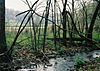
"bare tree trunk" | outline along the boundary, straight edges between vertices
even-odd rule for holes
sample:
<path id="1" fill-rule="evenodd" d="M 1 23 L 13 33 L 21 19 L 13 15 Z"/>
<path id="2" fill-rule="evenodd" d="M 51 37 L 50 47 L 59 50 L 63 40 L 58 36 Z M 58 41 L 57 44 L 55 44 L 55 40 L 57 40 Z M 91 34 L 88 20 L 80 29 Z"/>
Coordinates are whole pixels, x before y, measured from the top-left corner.
<path id="1" fill-rule="evenodd" d="M 95 22 L 96 18 L 98 14 L 98 12 L 100 9 L 100 2 L 98 2 L 98 4 L 93 15 L 89 28 L 87 34 L 87 38 L 91 39 L 92 41 L 92 35 Z M 92 42 L 90 41 L 88 41 L 88 45 L 91 46 L 92 46 Z"/>
<path id="2" fill-rule="evenodd" d="M 72 31 L 70 35 L 70 39 L 71 45 L 73 42 L 73 40 L 72 39 L 74 35 L 73 33 L 74 31 L 74 26 L 72 24 L 71 28 L 71 32 Z M 72 12 L 73 22 L 74 20 L 74 0 L 72 0 Z"/>
<path id="3" fill-rule="evenodd" d="M 46 9 L 45 20 L 45 24 L 44 33 L 43 46 L 43 52 L 45 52 L 45 47 L 46 37 L 48 24 L 48 20 L 47 20 L 49 15 L 49 11 L 51 0 L 48 0 L 47 3 Z"/>
<path id="4" fill-rule="evenodd" d="M 63 25 L 63 29 L 66 29 L 66 14 L 67 16 L 66 12 L 66 8 L 67 0 L 65 0 L 64 6 L 62 14 L 63 18 L 62 25 Z M 63 37 L 64 43 L 63 41 L 64 45 L 66 45 L 66 32 L 68 31 L 64 30 L 63 31 Z"/>
<path id="5" fill-rule="evenodd" d="M 5 32 L 5 0 L 0 0 L 0 54 L 1 54 L 7 51 L 6 39 Z M 8 62 L 8 60 L 9 56 L 8 59 L 5 55 L 1 55 L 3 56 L 0 56 L 0 63 L 7 62 Z"/>

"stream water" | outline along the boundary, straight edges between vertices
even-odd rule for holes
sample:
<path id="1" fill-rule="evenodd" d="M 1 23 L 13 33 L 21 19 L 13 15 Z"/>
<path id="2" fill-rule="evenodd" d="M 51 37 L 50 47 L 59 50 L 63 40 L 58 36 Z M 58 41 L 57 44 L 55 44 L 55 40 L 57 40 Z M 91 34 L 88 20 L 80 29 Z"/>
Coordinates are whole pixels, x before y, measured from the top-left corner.
<path id="1" fill-rule="evenodd" d="M 97 56 L 98 57 L 100 57 L 100 50 L 97 50 L 92 52 L 86 53 L 82 52 L 84 53 L 77 53 L 73 56 L 69 56 L 56 58 L 53 58 L 49 60 L 51 65 L 49 66 L 50 65 L 45 65 L 41 64 L 43 65 L 40 64 L 38 65 L 35 71 L 75 71 L 75 65 L 74 67 L 76 58 L 80 57 L 82 59 L 85 61 L 89 61 L 90 57 L 89 59 L 89 56 L 93 56 L 91 57 L 92 59 Z M 22 70 L 25 71 L 29 71 L 27 70 Z M 33 71 L 34 71 L 34 70 L 33 69 Z"/>

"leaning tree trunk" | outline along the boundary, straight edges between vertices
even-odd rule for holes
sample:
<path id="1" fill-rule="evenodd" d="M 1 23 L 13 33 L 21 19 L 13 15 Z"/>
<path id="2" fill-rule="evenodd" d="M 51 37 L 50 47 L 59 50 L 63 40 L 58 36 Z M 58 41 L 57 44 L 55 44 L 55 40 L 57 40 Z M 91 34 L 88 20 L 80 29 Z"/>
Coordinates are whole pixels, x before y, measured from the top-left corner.
<path id="1" fill-rule="evenodd" d="M 6 36 L 5 36 L 5 0 L 0 0 L 0 54 L 1 54 L 7 51 L 7 45 L 6 45 Z M 0 63 L 3 63 L 3 62 L 8 62 L 9 59 L 7 59 L 7 56 L 3 55 L 0 56 Z M 9 58 L 9 57 L 8 57 Z"/>
<path id="2" fill-rule="evenodd" d="M 93 15 L 89 28 L 87 33 L 87 35 L 88 33 L 87 38 L 92 40 L 92 34 L 95 22 L 96 18 L 98 14 L 98 12 L 100 9 L 100 2 L 98 2 L 98 4 Z M 89 41 L 87 42 L 90 47 L 91 47 L 93 42 Z"/>

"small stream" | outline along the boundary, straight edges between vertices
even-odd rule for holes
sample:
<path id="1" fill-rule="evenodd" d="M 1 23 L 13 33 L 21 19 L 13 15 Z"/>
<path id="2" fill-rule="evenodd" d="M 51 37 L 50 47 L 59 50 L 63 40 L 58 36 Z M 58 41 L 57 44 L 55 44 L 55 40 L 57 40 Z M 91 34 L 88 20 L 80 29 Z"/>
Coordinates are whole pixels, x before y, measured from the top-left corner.
<path id="1" fill-rule="evenodd" d="M 41 67 L 37 68 L 37 71 L 66 71 L 70 70 L 70 68 L 74 67 L 74 62 L 72 61 L 67 61 L 71 59 L 70 58 L 67 60 L 66 60 L 63 58 L 57 58 L 55 59 L 50 59 L 50 64 L 51 62 L 52 66 L 45 66 L 41 65 Z"/>
<path id="2" fill-rule="evenodd" d="M 100 58 L 100 50 L 95 50 L 97 51 L 93 51 L 88 53 L 81 52 L 83 53 L 77 53 L 73 56 L 69 56 L 61 57 L 53 58 L 49 60 L 51 65 L 49 66 L 50 65 L 45 65 L 39 64 L 36 69 L 35 71 L 75 71 L 75 59 L 79 57 L 85 61 L 89 61 L 89 59 L 93 59 L 97 56 L 98 57 L 99 56 Z M 26 69 L 25 71 L 27 71 Z M 23 71 L 24 71 L 24 70 L 23 69 Z"/>

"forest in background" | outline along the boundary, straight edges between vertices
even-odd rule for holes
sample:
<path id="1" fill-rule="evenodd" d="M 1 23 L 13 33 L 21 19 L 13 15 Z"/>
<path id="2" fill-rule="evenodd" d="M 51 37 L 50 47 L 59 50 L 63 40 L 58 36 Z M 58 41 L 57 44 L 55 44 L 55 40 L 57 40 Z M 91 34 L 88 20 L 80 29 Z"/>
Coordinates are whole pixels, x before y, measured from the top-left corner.
<path id="1" fill-rule="evenodd" d="M 67 57 L 68 56 L 73 56 L 77 53 L 85 52 L 83 53 L 91 52 L 95 50 L 100 50 L 100 14 L 100 1 L 98 0 L 92 1 L 90 0 L 89 2 L 82 0 L 80 1 L 72 0 L 72 3 L 70 3 L 66 0 L 62 0 L 63 9 L 61 11 L 61 8 L 57 0 L 47 0 L 45 6 L 40 6 L 45 8 L 41 15 L 35 11 L 38 9 L 39 4 L 38 1 L 40 0 L 35 1 L 32 5 L 26 0 L 25 3 L 29 8 L 29 10 L 23 12 L 15 11 L 8 9 L 5 10 L 4 3 L 3 1 L 0 2 L 2 7 L 0 9 L 3 11 L 1 12 L 0 13 L 0 17 L 4 19 L 0 20 L 0 32 L 0 57 L 1 68 L 3 71 L 3 67 L 2 62 L 5 63 L 11 63 L 14 65 L 9 68 L 6 68 L 6 70 L 10 70 L 8 69 L 14 70 L 17 68 L 21 68 L 22 65 L 25 64 L 27 65 L 27 62 L 33 61 L 36 65 L 39 64 L 43 64 L 47 65 L 49 63 L 49 59 L 52 58 L 59 56 Z M 77 69 L 80 71 L 81 68 L 84 68 L 83 71 L 88 68 L 88 71 L 91 70 L 92 70 L 92 61 L 90 60 L 85 62 L 84 60 L 81 60 L 80 56 L 78 56 L 75 61 L 76 62 L 74 71 L 75 70 Z M 99 67 L 100 63 L 99 65 L 100 60 L 100 57 L 94 60 L 94 62 L 98 64 Z M 94 66 L 93 70 L 98 69 L 94 64 Z M 21 63 L 16 63 L 19 61 Z M 10 66 L 8 64 L 7 67 L 9 67 Z M 90 67 L 87 65 L 91 65 Z M 84 69 L 85 64 L 86 66 Z M 77 4 L 77 6 L 74 5 Z M 68 5 L 70 4 L 71 6 Z"/>

